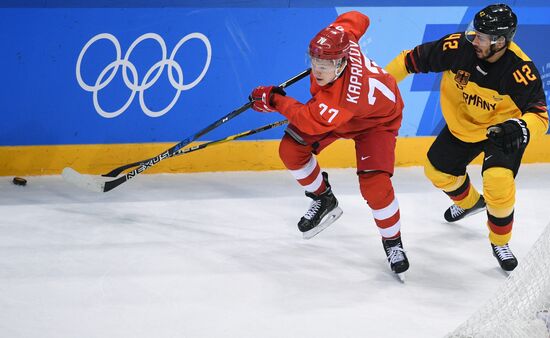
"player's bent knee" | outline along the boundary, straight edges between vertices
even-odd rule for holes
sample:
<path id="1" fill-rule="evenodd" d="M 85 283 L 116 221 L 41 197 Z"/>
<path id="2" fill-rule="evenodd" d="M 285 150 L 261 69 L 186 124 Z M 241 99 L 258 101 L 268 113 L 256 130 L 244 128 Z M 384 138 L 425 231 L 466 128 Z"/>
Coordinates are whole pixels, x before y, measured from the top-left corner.
<path id="1" fill-rule="evenodd" d="M 424 165 L 424 171 L 425 175 L 432 183 L 436 187 L 446 192 L 453 191 L 459 188 L 465 181 L 467 175 L 460 176 L 456 176 L 442 172 L 435 168 L 429 160 L 428 158 Z"/>
<path id="2" fill-rule="evenodd" d="M 389 173 L 380 171 L 375 172 L 361 173 L 359 175 L 360 190 L 363 197 L 372 209 L 382 209 L 391 203 L 394 199 L 394 192 Z"/>
<path id="3" fill-rule="evenodd" d="M 484 197 L 490 214 L 496 217 L 506 217 L 512 212 L 515 202 L 515 183 L 512 170 L 505 168 L 497 167 L 493 167 L 483 171 L 483 185 Z"/>
<path id="4" fill-rule="evenodd" d="M 311 157 L 311 152 L 304 146 L 297 143 L 294 139 L 287 135 L 284 135 L 279 145 L 279 156 L 286 168 L 293 170 L 300 168 L 307 164 Z"/>

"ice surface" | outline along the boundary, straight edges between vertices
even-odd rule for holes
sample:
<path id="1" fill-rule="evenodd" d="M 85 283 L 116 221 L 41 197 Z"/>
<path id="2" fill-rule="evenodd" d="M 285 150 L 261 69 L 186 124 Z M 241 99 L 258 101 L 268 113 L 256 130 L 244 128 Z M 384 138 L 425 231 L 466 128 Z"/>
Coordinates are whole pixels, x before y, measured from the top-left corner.
<path id="1" fill-rule="evenodd" d="M 9 177 L 0 178 L 0 337 L 156 337 L 440 337 L 451 331 L 487 300 L 506 277 L 491 254 L 484 212 L 454 224 L 443 222 L 443 213 L 451 201 L 427 181 L 420 168 L 398 168 L 393 180 L 401 208 L 403 241 L 411 264 L 404 284 L 398 282 L 387 267 L 383 250 L 370 210 L 360 196 L 354 169 L 329 169 L 330 181 L 345 213 L 336 223 L 311 240 L 303 240 L 295 225 L 310 203 L 287 171 L 142 175 L 108 193 L 92 193 L 70 185 L 57 176 L 29 177 L 27 187 L 14 186 Z M 550 164 L 522 165 L 517 181 L 517 199 L 512 247 L 521 265 L 522 258 L 550 220 L 548 201 Z M 480 166 L 473 166 L 469 172 L 475 185 L 480 189 Z"/>

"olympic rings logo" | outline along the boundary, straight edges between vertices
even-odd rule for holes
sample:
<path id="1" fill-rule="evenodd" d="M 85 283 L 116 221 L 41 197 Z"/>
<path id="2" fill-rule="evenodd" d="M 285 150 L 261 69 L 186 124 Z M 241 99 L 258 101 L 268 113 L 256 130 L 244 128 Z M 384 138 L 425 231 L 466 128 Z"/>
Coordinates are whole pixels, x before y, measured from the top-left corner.
<path id="1" fill-rule="evenodd" d="M 163 38 L 155 33 L 145 33 L 138 38 L 131 44 L 123 59 L 120 44 L 116 37 L 108 33 L 101 33 L 91 38 L 85 45 L 79 54 L 76 66 L 76 77 L 80 86 L 85 90 L 93 93 L 93 103 L 97 113 L 106 118 L 113 118 L 123 113 L 130 105 L 137 93 L 139 93 L 139 100 L 141 108 L 145 114 L 151 117 L 158 117 L 164 115 L 176 104 L 182 91 L 190 90 L 202 80 L 208 69 L 211 61 L 212 51 L 210 42 L 205 35 L 196 32 L 187 35 L 178 42 L 168 58 L 166 44 Z M 93 85 L 86 84 L 81 75 L 81 63 L 86 52 L 95 42 L 103 39 L 110 40 L 116 49 L 116 59 L 102 70 Z M 183 44 L 192 39 L 198 39 L 204 43 L 207 53 L 206 61 L 201 73 L 195 80 L 187 84 L 183 84 L 183 72 L 181 67 L 174 59 L 179 49 Z M 117 72 L 121 65 L 124 83 L 132 92 L 125 104 L 118 110 L 110 112 L 104 110 L 101 106 L 98 99 L 98 92 L 110 84 Z M 162 51 L 162 59 L 154 64 L 146 73 L 140 83 L 136 67 L 129 59 L 133 50 L 138 44 L 147 39 L 151 39 L 157 41 Z M 144 91 L 154 85 L 161 75 L 166 65 L 168 68 L 168 76 L 170 84 L 176 89 L 176 93 L 171 102 L 163 109 L 159 111 L 152 111 L 146 104 L 144 98 Z M 129 80 L 128 70 L 130 70 L 133 81 Z M 177 82 L 173 74 L 174 68 L 177 74 Z"/>

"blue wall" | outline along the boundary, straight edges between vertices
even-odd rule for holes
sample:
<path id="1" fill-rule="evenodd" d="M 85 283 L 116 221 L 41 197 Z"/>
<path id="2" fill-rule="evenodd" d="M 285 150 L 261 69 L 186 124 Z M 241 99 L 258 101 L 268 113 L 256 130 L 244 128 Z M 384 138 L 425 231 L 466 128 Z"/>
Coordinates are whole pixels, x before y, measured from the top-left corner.
<path id="1" fill-rule="evenodd" d="M 153 0 L 43 0 L 1 0 L 0 7 L 50 7 L 48 8 L 61 7 L 65 8 L 88 7 L 104 8 L 107 7 L 115 8 L 146 7 L 188 7 L 194 8 L 217 7 L 229 8 L 244 7 L 296 8 L 303 7 L 319 8 L 320 7 L 361 7 L 366 5 L 365 0 Z M 443 2 L 440 0 L 417 0 L 413 1 L 407 0 L 370 0 L 368 3 L 369 7 L 389 6 L 398 7 L 406 6 L 411 7 L 436 6 L 474 6 L 483 7 L 490 3 L 483 0 L 447 0 Z M 516 0 L 504 2 L 512 6 L 548 6 L 547 0 Z"/>
<path id="2" fill-rule="evenodd" d="M 452 2 L 453 7 L 436 7 L 433 1 L 420 2 L 421 7 L 384 7 L 382 1 L 374 2 L 370 8 L 353 7 L 359 1 L 331 2 L 333 7 L 312 7 L 317 1 L 270 1 L 271 8 L 259 7 L 249 8 L 251 1 L 225 1 L 226 8 L 215 8 L 219 1 L 146 1 L 81 1 L 76 5 L 66 1 L 4 1 L 0 5 L 0 61 L 4 68 L 2 75 L 0 145 L 108 144 L 113 143 L 176 142 L 191 135 L 245 102 L 250 91 L 255 85 L 279 83 L 307 68 L 305 53 L 310 38 L 340 13 L 353 9 L 362 11 L 371 17 L 371 27 L 361 42 L 362 49 L 381 65 L 385 65 L 401 50 L 463 28 L 475 12 L 485 5 L 478 2 Z M 401 136 L 432 135 L 442 126 L 438 104 L 437 75 L 416 75 L 406 79 L 401 86 L 406 106 Z M 533 60 L 544 75 L 546 88 L 550 88 L 550 8 L 537 1 L 516 1 L 520 25 L 516 40 Z M 213 139 L 249 129 L 282 118 L 277 114 L 264 114 L 248 111 L 202 139 Z M 304 80 L 288 89 L 289 94 L 303 101 L 308 100 L 308 82 Z M 282 129 L 259 134 L 256 139 L 273 139 L 281 137 Z M 142 4 L 149 8 L 137 8 L 135 4 Z M 340 7 L 341 3 L 352 7 Z"/>

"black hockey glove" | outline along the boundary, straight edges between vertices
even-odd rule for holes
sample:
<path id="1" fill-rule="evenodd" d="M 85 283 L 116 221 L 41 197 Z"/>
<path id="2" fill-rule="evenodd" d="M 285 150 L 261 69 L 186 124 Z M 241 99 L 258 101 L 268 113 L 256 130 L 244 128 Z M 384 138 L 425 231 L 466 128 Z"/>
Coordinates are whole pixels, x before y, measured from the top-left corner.
<path id="1" fill-rule="evenodd" d="M 526 122 L 524 120 L 513 118 L 492 126 L 487 129 L 487 137 L 497 148 L 507 154 L 512 154 L 521 149 L 524 149 L 528 144 L 530 137 Z"/>

